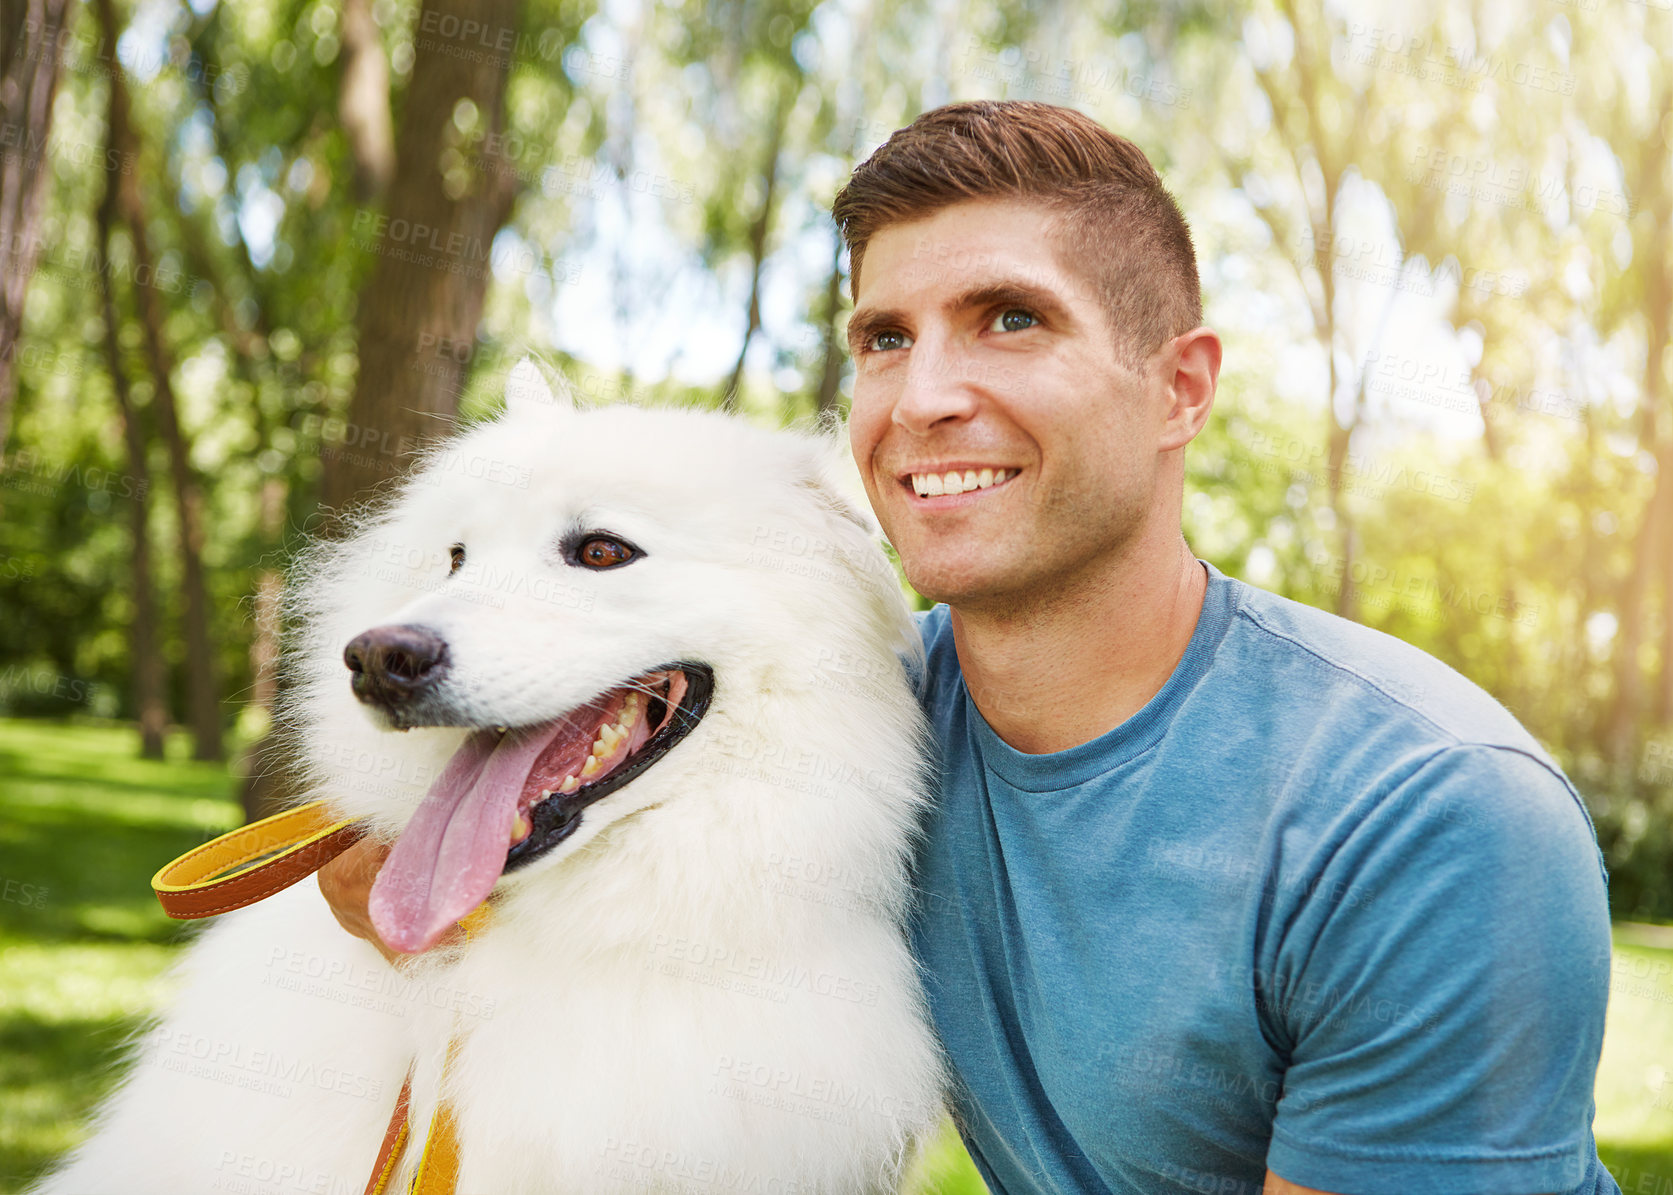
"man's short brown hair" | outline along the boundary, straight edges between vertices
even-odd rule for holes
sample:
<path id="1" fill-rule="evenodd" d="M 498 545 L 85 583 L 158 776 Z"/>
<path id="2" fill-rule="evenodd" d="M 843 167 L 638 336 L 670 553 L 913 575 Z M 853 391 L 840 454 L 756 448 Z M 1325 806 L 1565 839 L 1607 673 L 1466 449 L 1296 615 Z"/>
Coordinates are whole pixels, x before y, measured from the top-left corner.
<path id="1" fill-rule="evenodd" d="M 974 101 L 947 105 L 930 111 L 896 132 L 858 168 L 836 199 L 832 212 L 850 251 L 851 282 L 856 299 L 864 251 L 871 237 L 888 226 L 927 217 L 955 203 L 977 199 L 1018 199 L 1042 202 L 1062 216 L 1055 244 L 1063 267 L 1088 281 L 1110 318 L 1118 350 L 1131 359 L 1143 359 L 1164 341 L 1202 324 L 1200 285 L 1189 231 L 1180 209 L 1140 148 L 1075 110 L 1031 101 Z"/>

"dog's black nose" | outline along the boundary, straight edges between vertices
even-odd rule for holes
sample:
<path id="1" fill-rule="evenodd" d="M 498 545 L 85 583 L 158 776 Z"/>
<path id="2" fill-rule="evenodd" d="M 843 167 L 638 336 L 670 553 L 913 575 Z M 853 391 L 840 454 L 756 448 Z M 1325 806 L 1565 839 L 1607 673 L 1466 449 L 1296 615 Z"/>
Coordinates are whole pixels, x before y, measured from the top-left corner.
<path id="1" fill-rule="evenodd" d="M 351 685 L 356 696 L 363 702 L 391 709 L 424 692 L 447 670 L 447 644 L 432 631 L 417 626 L 396 625 L 375 628 L 359 635 L 344 648 L 344 661 L 353 674 Z"/>

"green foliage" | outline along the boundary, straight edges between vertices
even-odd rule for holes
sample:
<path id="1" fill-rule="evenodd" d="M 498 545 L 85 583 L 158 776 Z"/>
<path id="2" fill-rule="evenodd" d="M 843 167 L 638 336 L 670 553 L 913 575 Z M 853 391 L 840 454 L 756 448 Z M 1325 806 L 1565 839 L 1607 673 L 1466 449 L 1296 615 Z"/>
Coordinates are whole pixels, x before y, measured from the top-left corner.
<path id="1" fill-rule="evenodd" d="M 1644 357 L 1670 290 L 1673 180 L 1654 114 L 1666 110 L 1673 21 L 1650 5 L 1617 22 L 1569 5 L 1466 36 L 1463 13 L 1411 15 L 1429 50 L 1314 5 L 1143 5 L 1094 11 L 1020 1 L 932 9 L 915 0 L 842 7 L 803 0 L 709 0 L 602 11 L 590 0 L 531 0 L 511 41 L 505 134 L 494 147 L 518 184 L 476 341 L 415 354 L 410 369 L 432 370 L 440 352 L 468 360 L 463 416 L 492 411 L 505 366 L 529 348 L 560 362 L 589 399 L 715 403 L 727 367 L 693 377 L 669 328 L 703 316 L 741 341 L 752 254 L 768 191 L 761 326 L 745 359 L 740 408 L 766 423 L 808 418 L 848 303 L 826 212 L 852 165 L 919 110 L 954 97 L 1034 98 L 1079 106 L 1151 153 L 1193 222 L 1210 321 L 1228 346 L 1216 416 L 1188 453 L 1187 533 L 1199 553 L 1252 582 L 1364 621 L 1430 651 L 1491 691 L 1559 756 L 1593 805 L 1615 877 L 1616 908 L 1673 919 L 1673 766 L 1655 754 L 1673 726 L 1672 534 L 1649 515 L 1658 475 L 1673 475 L 1673 393 Z M 229 726 L 254 694 L 254 592 L 314 529 L 323 456 L 396 449 L 343 420 L 358 371 L 355 319 L 387 201 L 357 197 L 338 95 L 343 49 L 338 6 L 317 0 L 163 6 L 131 30 L 127 57 L 140 152 L 110 159 L 103 130 L 110 56 L 85 12 L 69 41 L 52 133 L 42 261 L 30 289 L 13 430 L 0 465 L 0 713 L 132 715 L 128 508 L 134 492 L 102 352 L 92 216 L 110 177 L 136 180 L 145 201 L 156 276 L 139 278 L 125 233 L 110 248 L 122 359 L 149 432 L 151 394 L 135 299 L 160 295 L 183 415 L 206 491 L 212 628 Z M 178 566 L 167 455 L 150 435 L 150 524 L 171 709 L 185 708 Z M 422 29 L 416 6 L 375 2 L 397 125 Z M 487 135 L 483 114 L 458 108 L 441 171 L 465 170 Z M 558 321 L 578 294 L 609 331 L 579 342 Z M 1346 450 L 1334 485 L 1329 442 L 1340 433 Z"/>

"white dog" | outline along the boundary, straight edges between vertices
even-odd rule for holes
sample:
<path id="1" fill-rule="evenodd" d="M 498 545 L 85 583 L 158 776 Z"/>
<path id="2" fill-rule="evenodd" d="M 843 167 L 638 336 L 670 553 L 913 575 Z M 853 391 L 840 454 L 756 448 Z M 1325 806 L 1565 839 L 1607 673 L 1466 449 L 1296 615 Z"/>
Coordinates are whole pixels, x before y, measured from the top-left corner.
<path id="1" fill-rule="evenodd" d="M 411 1135 L 385 1190 L 404 1193 L 442 1099 L 456 1116 L 461 1195 L 683 1191 L 799 1195 L 896 1190 L 913 1145 L 939 1118 L 942 1070 L 903 933 L 909 846 L 923 798 L 922 724 L 900 660 L 916 639 L 892 572 L 868 528 L 832 481 L 838 449 L 821 439 L 758 430 L 716 414 L 621 407 L 571 410 L 526 361 L 512 372 L 505 415 L 449 443 L 352 539 L 311 556 L 297 606 L 302 680 L 290 713 L 318 794 L 395 845 L 373 892 L 372 915 L 387 941 L 420 952 L 491 894 L 488 923 L 463 947 L 440 946 L 395 967 L 338 927 L 311 880 L 213 924 L 184 956 L 177 995 L 84 1145 L 39 1190 L 54 1195 L 357 1194 L 364 1189 L 410 1065 Z"/>

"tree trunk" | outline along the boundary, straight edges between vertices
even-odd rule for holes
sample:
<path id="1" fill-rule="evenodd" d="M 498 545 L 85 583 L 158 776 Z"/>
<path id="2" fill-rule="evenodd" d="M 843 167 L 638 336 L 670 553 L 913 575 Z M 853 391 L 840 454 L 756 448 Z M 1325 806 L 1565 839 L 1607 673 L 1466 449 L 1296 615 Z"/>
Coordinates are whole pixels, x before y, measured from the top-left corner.
<path id="1" fill-rule="evenodd" d="M 172 363 L 164 337 L 165 314 L 156 286 L 134 286 L 154 390 L 153 406 L 157 425 L 168 452 L 180 544 L 184 634 L 187 662 L 188 720 L 194 743 L 193 756 L 200 761 L 224 759 L 217 673 L 209 624 L 211 615 L 202 557 L 205 535 L 205 501 L 202 487 L 190 460 L 190 443 L 180 423 L 171 380 Z M 136 173 L 116 172 L 109 180 L 116 189 L 118 209 L 130 231 L 136 278 L 155 276 L 148 241 L 144 206 Z M 132 130 L 123 71 L 113 57 L 110 64 L 110 146 L 125 161 L 138 162 L 137 142 Z M 95 0 L 106 44 L 116 45 L 117 35 L 112 0 Z"/>
<path id="2" fill-rule="evenodd" d="M 0 0 L 0 129 L 7 131 L 9 146 L 0 156 L 0 453 L 4 452 L 16 388 L 15 349 L 21 330 L 26 292 L 41 249 L 39 222 L 42 195 L 50 173 L 47 144 L 59 69 L 68 0 Z"/>
<path id="3" fill-rule="evenodd" d="M 842 275 L 841 260 L 844 243 L 839 232 L 834 237 L 834 250 L 824 298 L 824 349 L 821 375 L 816 395 L 816 411 L 821 417 L 836 409 L 843 364 L 843 347 L 837 332 L 842 306 Z"/>
<path id="4" fill-rule="evenodd" d="M 1340 425 L 1334 413 L 1334 392 L 1332 396 L 1333 411 L 1328 432 L 1326 473 L 1329 508 L 1333 514 L 1340 550 L 1341 583 L 1337 591 L 1334 612 L 1342 618 L 1358 619 L 1359 595 L 1353 579 L 1358 543 L 1352 519 L 1343 492 L 1344 473 L 1349 452 L 1353 427 Z M 1330 375 L 1334 380 L 1335 372 L 1333 367 Z"/>
<path id="5" fill-rule="evenodd" d="M 1664 729 L 1673 729 L 1673 519 L 1665 526 L 1660 558 L 1662 594 L 1662 638 L 1660 650 L 1660 682 L 1656 692 L 1655 722 Z M 1662 475 L 1673 471 L 1673 439 L 1663 444 L 1658 458 Z"/>
<path id="6" fill-rule="evenodd" d="M 1639 653 L 1646 636 L 1646 618 L 1649 602 L 1649 587 L 1659 570 L 1655 566 L 1654 551 L 1673 512 L 1673 479 L 1660 472 L 1633 545 L 1633 572 L 1626 580 L 1620 602 L 1614 651 L 1615 692 L 1606 744 L 1615 767 L 1630 771 L 1633 766 L 1633 755 L 1644 712 L 1644 671 Z"/>
<path id="7" fill-rule="evenodd" d="M 1663 364 L 1668 353 L 1673 351 L 1673 285 L 1666 262 L 1673 245 L 1664 222 L 1650 244 L 1662 255 L 1653 259 L 1658 265 L 1648 278 L 1644 306 L 1649 325 L 1641 397 L 1642 426 L 1641 441 L 1652 445 L 1659 463 L 1654 488 L 1633 547 L 1633 570 L 1625 580 L 1619 612 L 1615 660 L 1615 700 L 1610 720 L 1609 749 L 1616 766 L 1630 769 L 1638 733 L 1646 719 L 1644 678 L 1638 650 L 1646 638 L 1651 589 L 1667 570 L 1656 554 L 1663 536 L 1673 537 L 1673 432 L 1661 429 L 1661 411 L 1667 403 Z M 1664 609 L 1673 612 L 1673 589 L 1664 591 Z"/>
<path id="8" fill-rule="evenodd" d="M 251 704 L 267 714 L 269 729 L 278 703 L 281 680 L 282 602 L 285 575 L 277 568 L 265 567 L 258 573 L 254 598 L 253 631 L 250 648 L 252 677 Z M 255 821 L 280 811 L 280 799 L 295 787 L 294 779 L 287 774 L 283 760 L 275 754 L 281 749 L 281 739 L 268 730 L 248 751 L 243 761 L 246 779 L 240 794 L 246 821 Z M 264 481 L 261 494 L 261 526 L 264 545 L 277 546 L 285 512 L 286 485 L 282 479 L 272 476 Z M 276 783 L 280 777 L 286 777 L 284 784 Z"/>
<path id="9" fill-rule="evenodd" d="M 733 372 L 722 394 L 722 406 L 728 410 L 737 410 L 739 391 L 742 383 L 747 353 L 754 336 L 761 326 L 760 305 L 761 276 L 777 200 L 778 165 L 783 136 L 789 113 L 789 100 L 781 100 L 775 112 L 763 172 L 764 186 L 761 204 L 750 229 L 751 283 L 748 305 L 746 330 Z"/>
<path id="10" fill-rule="evenodd" d="M 107 178 L 106 193 L 98 209 L 95 260 L 104 325 L 103 346 L 114 395 L 122 423 L 127 456 L 126 470 L 134 491 L 131 509 L 131 581 L 134 612 L 130 633 L 130 659 L 135 710 L 140 734 L 140 756 L 147 759 L 163 759 L 167 718 L 164 668 L 152 577 L 148 522 L 150 479 L 146 450 L 146 437 L 130 395 L 125 369 L 122 363 L 119 336 L 120 325 L 108 270 L 104 268 L 115 220 L 118 199 L 116 178 Z"/>
<path id="11" fill-rule="evenodd" d="M 358 313 L 359 371 L 347 418 L 352 434 L 344 444 L 322 446 L 324 533 L 341 534 L 350 509 L 375 498 L 380 488 L 402 475 L 419 449 L 451 431 L 475 342 L 490 275 L 492 239 L 509 215 L 516 193 L 516 176 L 500 154 L 481 149 L 468 179 L 443 175 L 438 163 L 444 149 L 462 142 L 451 120 L 460 100 L 470 100 L 490 136 L 504 131 L 503 100 L 510 58 L 458 45 L 434 31 L 419 36 L 396 143 L 387 217 L 367 218 L 378 261 L 360 297 Z M 301 788 L 284 731 L 274 729 L 253 748 L 241 797 L 248 817 L 255 818 L 282 808 Z M 425 4 L 416 28 L 440 31 L 474 20 L 493 34 L 518 27 L 520 0 L 492 0 L 478 5 L 452 0 Z M 266 670 L 276 694 L 286 686 L 283 668 Z M 258 635 L 265 606 L 258 591 Z M 478 146 L 496 144 L 486 136 Z"/>
<path id="12" fill-rule="evenodd" d="M 339 102 L 339 113 L 354 164 L 355 195 L 363 202 L 377 201 L 384 195 L 394 174 L 396 157 L 389 97 L 389 70 L 378 29 L 372 15 L 370 0 L 343 0 L 341 22 L 343 52 Z"/>
<path id="13" fill-rule="evenodd" d="M 359 370 L 347 418 L 353 447 L 325 447 L 321 502 L 335 521 L 403 473 L 423 445 L 450 432 L 472 355 L 490 273 L 492 240 L 511 212 L 516 176 L 502 154 L 492 151 L 504 129 L 503 101 L 510 60 L 504 53 L 480 52 L 434 32 L 419 36 L 398 137 L 388 216 L 368 219 L 378 259 L 357 310 Z M 482 28 L 492 31 L 516 28 L 519 0 L 437 0 L 422 6 L 418 29 Z M 486 134 L 467 172 L 444 175 L 439 162 L 447 148 L 464 149 L 464 141 L 453 121 L 454 110 L 466 99 L 476 108 Z"/>

